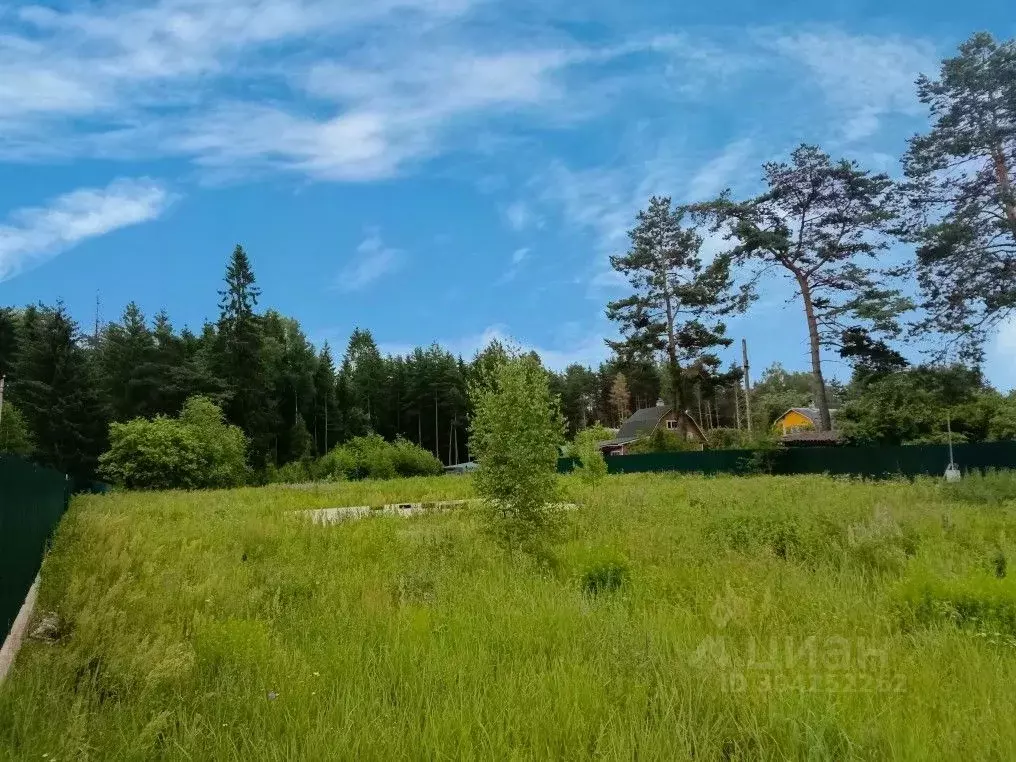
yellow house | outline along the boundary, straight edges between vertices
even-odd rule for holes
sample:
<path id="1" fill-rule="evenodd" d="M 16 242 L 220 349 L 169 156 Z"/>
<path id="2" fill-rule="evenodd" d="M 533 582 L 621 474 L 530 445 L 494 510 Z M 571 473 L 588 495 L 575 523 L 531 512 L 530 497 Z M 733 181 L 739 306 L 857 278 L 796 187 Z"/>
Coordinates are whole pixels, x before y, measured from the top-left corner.
<path id="1" fill-rule="evenodd" d="M 781 435 L 781 441 L 788 446 L 827 446 L 842 444 L 842 437 L 838 431 L 820 431 L 820 412 L 814 408 L 792 408 L 777 419 L 773 425 L 773 429 Z M 830 413 L 836 412 L 830 409 Z"/>
<path id="2" fill-rule="evenodd" d="M 773 423 L 773 428 L 778 430 L 784 436 L 798 432 L 814 430 L 819 428 L 820 415 L 817 408 L 791 408 Z"/>

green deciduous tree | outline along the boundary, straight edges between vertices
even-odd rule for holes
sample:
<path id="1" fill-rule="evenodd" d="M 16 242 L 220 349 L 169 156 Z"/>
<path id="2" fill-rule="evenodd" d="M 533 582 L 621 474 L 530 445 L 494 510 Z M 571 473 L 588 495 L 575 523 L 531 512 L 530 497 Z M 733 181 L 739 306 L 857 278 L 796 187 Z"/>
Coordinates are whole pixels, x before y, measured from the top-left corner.
<path id="1" fill-rule="evenodd" d="M 29 429 L 21 413 L 12 403 L 4 401 L 2 412 L 0 416 L 0 453 L 7 453 L 26 457 L 32 454 L 34 447 Z"/>
<path id="2" fill-rule="evenodd" d="M 470 385 L 469 394 L 473 410 L 470 427 L 472 453 L 479 466 L 475 479 L 476 492 L 486 500 L 491 509 L 496 533 L 510 546 L 528 550 L 538 550 L 556 521 L 551 503 L 557 495 L 557 474 L 558 447 L 564 440 L 564 423 L 557 399 L 550 392 L 547 373 L 531 356 L 508 350 L 505 357 Z"/>
<path id="3" fill-rule="evenodd" d="M 957 338 L 962 356 L 979 360 L 987 332 L 1016 309 L 1016 39 L 998 44 L 989 33 L 978 33 L 960 46 L 958 55 L 943 62 L 938 80 L 922 75 L 917 81 L 920 100 L 928 106 L 933 126 L 926 134 L 913 137 L 903 163 L 908 181 L 904 187 L 911 212 L 902 227 L 903 238 L 917 244 L 917 271 L 927 316 L 923 326 Z"/>
<path id="4" fill-rule="evenodd" d="M 726 194 L 716 201 L 696 207 L 699 212 L 714 216 L 736 245 L 731 254 L 738 263 L 755 263 L 757 277 L 770 268 L 781 268 L 794 283 L 805 314 L 810 347 L 814 402 L 820 413 L 820 429 L 829 430 L 831 422 L 821 355 L 823 347 L 839 347 L 848 328 L 890 335 L 899 334 L 898 316 L 911 306 L 890 284 L 894 269 L 880 264 L 880 256 L 889 247 L 884 236 L 894 218 L 892 206 L 892 182 L 886 174 L 871 174 L 847 159 L 834 162 L 816 146 L 803 145 L 793 152 L 790 163 L 774 162 L 764 164 L 764 181 L 768 187 L 764 194 L 742 202 L 732 202 Z"/>
<path id="5" fill-rule="evenodd" d="M 195 397 L 187 400 L 179 418 L 157 417 L 151 420 L 140 418 L 110 425 L 110 449 L 99 458 L 101 475 L 115 483 L 133 489 L 189 489 L 231 487 L 244 483 L 247 477 L 246 456 L 247 440 L 240 428 L 226 424 L 221 410 L 207 398 Z"/>
<path id="6" fill-rule="evenodd" d="M 677 411 L 688 407 L 690 379 L 707 373 L 720 362 L 710 349 L 730 345 L 724 325 L 714 317 L 741 305 L 731 293 L 730 255 L 717 256 L 710 264 L 704 264 L 700 252 L 703 240 L 694 228 L 684 228 L 685 210 L 672 208 L 671 199 L 653 196 L 646 210 L 639 212 L 637 225 L 629 232 L 631 244 L 627 254 L 611 257 L 612 268 L 628 280 L 633 292 L 629 297 L 608 303 L 607 316 L 618 323 L 623 340 L 607 342 L 622 357 L 649 358 L 660 352 L 666 355 L 671 394 L 670 401 Z"/>

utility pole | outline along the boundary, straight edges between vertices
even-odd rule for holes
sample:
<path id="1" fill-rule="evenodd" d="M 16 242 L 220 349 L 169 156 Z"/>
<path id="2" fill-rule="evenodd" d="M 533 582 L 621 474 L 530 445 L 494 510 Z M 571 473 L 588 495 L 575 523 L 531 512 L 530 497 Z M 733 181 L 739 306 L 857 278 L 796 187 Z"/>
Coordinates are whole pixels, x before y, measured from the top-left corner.
<path id="1" fill-rule="evenodd" d="M 0 375 L 0 423 L 2 423 L 3 403 L 4 391 L 6 375 Z"/>
<path id="2" fill-rule="evenodd" d="M 735 412 L 736 428 L 740 431 L 742 428 L 740 394 L 739 384 L 737 384 L 733 390 L 734 394 Z"/>
<path id="3" fill-rule="evenodd" d="M 751 391 L 748 354 L 746 339 L 742 339 L 743 368 L 745 387 L 745 414 L 748 432 L 752 432 L 752 423 L 750 399 Z"/>

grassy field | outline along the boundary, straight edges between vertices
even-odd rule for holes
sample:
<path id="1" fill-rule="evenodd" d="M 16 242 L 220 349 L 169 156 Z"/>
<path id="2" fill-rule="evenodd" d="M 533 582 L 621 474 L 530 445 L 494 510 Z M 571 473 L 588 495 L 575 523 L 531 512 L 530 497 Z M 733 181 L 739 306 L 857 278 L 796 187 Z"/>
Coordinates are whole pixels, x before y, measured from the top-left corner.
<path id="1" fill-rule="evenodd" d="M 240 760 L 461 758 L 750 759 L 1013 759 L 1016 753 L 1016 587 L 1007 567 L 1016 554 L 1016 479 L 997 476 L 952 488 L 938 482 L 861 483 L 817 477 L 700 478 L 641 475 L 610 478 L 594 489 L 566 479 L 566 498 L 582 507 L 568 514 L 565 536 L 546 564 L 504 554 L 483 534 L 477 508 L 418 518 L 378 517 L 324 528 L 291 516 L 296 509 L 470 497 L 470 480 L 450 477 L 299 489 L 282 487 L 188 494 L 121 494 L 75 498 L 45 565 L 39 611 L 58 611 L 64 622 L 58 643 L 29 642 L 0 693 L 0 758 L 13 760 L 130 759 Z"/>

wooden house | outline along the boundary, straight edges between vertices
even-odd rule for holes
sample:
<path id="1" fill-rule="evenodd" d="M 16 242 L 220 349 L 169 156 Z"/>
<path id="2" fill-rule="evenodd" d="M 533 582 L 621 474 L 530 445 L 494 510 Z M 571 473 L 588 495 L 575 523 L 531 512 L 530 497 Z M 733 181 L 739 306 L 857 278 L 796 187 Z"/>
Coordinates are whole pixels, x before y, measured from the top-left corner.
<path id="1" fill-rule="evenodd" d="M 707 438 L 697 423 L 687 411 L 675 413 L 674 408 L 661 402 L 655 406 L 638 410 L 622 425 L 615 438 L 597 443 L 601 451 L 605 456 L 628 455 L 629 447 L 638 440 L 651 436 L 660 428 L 679 434 L 682 429 L 682 422 L 687 430 L 687 439 L 705 445 Z"/>

